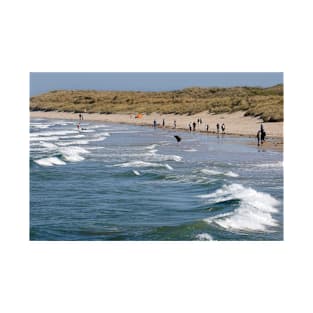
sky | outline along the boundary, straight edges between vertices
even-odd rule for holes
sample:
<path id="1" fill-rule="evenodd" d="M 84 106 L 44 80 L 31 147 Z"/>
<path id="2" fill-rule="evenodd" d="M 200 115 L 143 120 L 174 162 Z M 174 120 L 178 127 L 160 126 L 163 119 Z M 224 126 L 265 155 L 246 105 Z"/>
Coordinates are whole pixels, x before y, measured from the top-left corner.
<path id="1" fill-rule="evenodd" d="M 140 72 L 127 72 L 123 73 L 121 72 L 107 73 L 95 72 L 91 73 L 85 72 L 32 72 L 30 75 L 30 97 L 53 90 L 67 89 L 74 90 L 81 89 L 104 90 L 128 90 L 145 91 L 162 91 L 175 90 L 190 87 L 223 87 L 246 86 L 269 87 L 274 85 L 283 83 L 283 72 L 223 72 L 211 73 L 199 72 L 195 73 L 187 72 Z"/>

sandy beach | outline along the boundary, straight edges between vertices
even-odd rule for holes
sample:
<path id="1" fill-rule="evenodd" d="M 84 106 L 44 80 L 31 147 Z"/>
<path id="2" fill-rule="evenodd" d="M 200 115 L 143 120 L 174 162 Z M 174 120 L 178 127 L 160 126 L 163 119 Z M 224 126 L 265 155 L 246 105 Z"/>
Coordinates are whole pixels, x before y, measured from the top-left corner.
<path id="1" fill-rule="evenodd" d="M 260 125 L 263 121 L 257 118 L 244 116 L 244 112 L 238 112 L 227 114 L 208 114 L 206 111 L 195 115 L 186 115 L 164 114 L 153 113 L 148 115 L 143 114 L 142 118 L 135 118 L 135 114 L 112 114 L 84 113 L 82 118 L 86 121 L 92 121 L 129 124 L 145 126 L 144 125 L 152 126 L 154 119 L 157 123 L 158 127 L 162 127 L 162 123 L 164 118 L 166 128 L 174 128 L 174 121 L 176 121 L 176 130 L 189 131 L 189 123 L 196 122 L 196 131 L 201 132 L 207 132 L 206 127 L 207 123 L 209 126 L 208 134 L 216 134 L 216 124 L 219 123 L 220 125 L 225 124 L 225 135 L 231 135 L 251 137 L 251 144 L 255 144 L 256 140 L 256 132 L 260 129 Z M 265 130 L 267 135 L 267 141 L 263 146 L 265 147 L 283 150 L 283 122 L 268 122 L 263 124 Z M 47 112 L 39 111 L 30 111 L 30 118 L 45 118 L 79 120 L 79 114 L 77 113 L 60 112 L 52 111 Z M 197 123 L 198 118 L 202 120 L 202 124 Z"/>

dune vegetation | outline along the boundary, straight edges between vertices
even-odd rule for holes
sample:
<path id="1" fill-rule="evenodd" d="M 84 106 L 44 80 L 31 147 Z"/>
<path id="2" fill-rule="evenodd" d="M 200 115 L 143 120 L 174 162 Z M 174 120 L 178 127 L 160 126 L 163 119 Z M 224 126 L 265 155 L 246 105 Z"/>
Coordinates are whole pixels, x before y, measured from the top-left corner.
<path id="1" fill-rule="evenodd" d="M 283 121 L 283 85 L 277 85 L 269 88 L 247 87 L 219 88 L 203 88 L 195 87 L 172 91 L 160 92 L 124 91 L 69 90 L 58 90 L 52 91 L 36 96 L 30 97 L 30 110 L 35 111 L 56 111 L 81 113 L 85 112 L 92 113 L 110 114 L 119 113 L 144 113 L 148 114 L 154 112 L 165 114 L 169 113 L 193 115 L 205 111 L 212 114 L 223 113 L 230 113 L 238 111 L 244 111 L 246 116 L 253 116 L 262 118 L 266 122 Z"/>

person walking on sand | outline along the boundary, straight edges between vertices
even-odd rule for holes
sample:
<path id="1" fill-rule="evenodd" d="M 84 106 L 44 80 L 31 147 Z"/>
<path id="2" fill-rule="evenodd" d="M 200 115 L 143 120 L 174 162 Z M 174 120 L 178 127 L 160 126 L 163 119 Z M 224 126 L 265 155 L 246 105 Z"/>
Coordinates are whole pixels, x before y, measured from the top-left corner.
<path id="1" fill-rule="evenodd" d="M 196 122 L 193 122 L 193 131 L 196 131 Z"/>
<path id="2" fill-rule="evenodd" d="M 221 126 L 222 133 L 225 134 L 225 125 L 224 122 Z"/>
<path id="3" fill-rule="evenodd" d="M 190 122 L 188 126 L 189 126 L 189 130 L 191 133 L 192 129 L 192 126 Z"/>
<path id="4" fill-rule="evenodd" d="M 206 126 L 206 130 L 208 133 L 209 129 L 209 124 L 207 124 Z"/>
<path id="5" fill-rule="evenodd" d="M 157 124 L 156 120 L 154 120 L 153 123 L 153 127 L 156 128 Z"/>
<path id="6" fill-rule="evenodd" d="M 220 126 L 218 122 L 216 125 L 217 131 L 218 134 L 219 132 Z"/>
<path id="7" fill-rule="evenodd" d="M 165 119 L 163 119 L 162 124 L 163 129 L 165 126 Z"/>
<path id="8" fill-rule="evenodd" d="M 261 124 L 260 133 L 261 131 L 261 144 L 263 144 L 265 140 L 266 133 L 264 129 L 263 124 Z"/>
<path id="9" fill-rule="evenodd" d="M 260 129 L 257 133 L 256 137 L 257 139 L 258 144 L 256 145 L 260 146 L 261 135 L 261 131 Z"/>
<path id="10" fill-rule="evenodd" d="M 176 120 L 174 120 L 174 129 L 176 129 Z"/>

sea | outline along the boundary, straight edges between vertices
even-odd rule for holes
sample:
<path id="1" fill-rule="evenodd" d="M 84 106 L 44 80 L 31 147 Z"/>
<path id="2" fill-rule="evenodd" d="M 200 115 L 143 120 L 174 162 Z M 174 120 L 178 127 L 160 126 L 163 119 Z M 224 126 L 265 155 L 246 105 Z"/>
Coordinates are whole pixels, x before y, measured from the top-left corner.
<path id="1" fill-rule="evenodd" d="M 210 241 L 283 241 L 283 152 L 257 147 L 256 138 L 189 132 L 141 126 L 82 121 L 78 131 L 77 120 L 43 119 L 30 119 L 30 240 L 45 241 Z M 180 136 L 181 142 L 176 141 L 175 135 Z"/>

